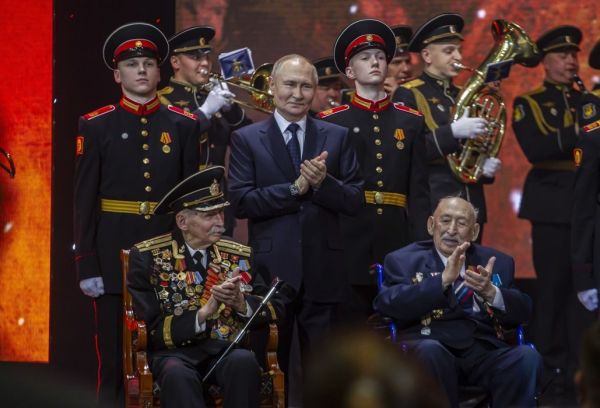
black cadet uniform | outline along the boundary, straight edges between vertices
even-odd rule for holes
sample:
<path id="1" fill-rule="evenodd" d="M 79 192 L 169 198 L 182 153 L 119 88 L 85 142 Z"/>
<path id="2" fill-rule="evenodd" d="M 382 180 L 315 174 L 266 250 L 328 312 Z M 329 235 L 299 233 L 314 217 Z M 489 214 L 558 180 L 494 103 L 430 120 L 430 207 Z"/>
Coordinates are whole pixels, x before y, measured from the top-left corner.
<path id="1" fill-rule="evenodd" d="M 571 86 L 554 83 L 547 78 L 541 87 L 514 99 L 512 124 L 519 144 L 532 166 L 525 181 L 519 213 L 520 218 L 528 219 L 532 226 L 532 256 L 537 278 L 537 293 L 534 311 L 534 329 L 536 346 L 543 356 L 547 368 L 558 369 L 566 373 L 566 380 L 573 377 L 567 370 L 574 369 L 580 336 L 587 313 L 577 300 L 572 281 L 570 251 L 566 250 L 570 245 L 574 174 L 573 151 L 578 140 L 577 109 L 580 103 L 580 93 Z M 551 30 L 540 37 L 537 42 L 538 47 L 543 55 L 550 52 L 579 50 L 578 44 L 581 40 L 581 32 L 576 27 L 564 26 Z"/>
<path id="2" fill-rule="evenodd" d="M 483 185 L 493 182 L 493 178 L 481 177 L 477 183 L 467 184 L 460 181 L 452 172 L 445 156 L 460 151 L 461 145 L 453 135 L 451 127 L 453 108 L 460 90 L 449 78 L 437 78 L 424 71 L 419 77 L 400 86 L 393 95 L 393 101 L 402 103 L 421 112 L 424 116 L 427 129 L 425 135 L 426 151 L 428 166 L 430 195 L 432 210 L 436 207 L 440 199 L 448 196 L 459 195 L 473 205 L 478 211 L 477 221 L 482 228 L 487 219 L 487 213 Z M 413 36 L 409 45 L 409 51 L 419 52 L 428 44 L 437 40 L 457 38 L 462 40 L 461 32 L 463 25 L 463 19 L 457 14 L 443 14 L 432 19 L 421 26 Z M 476 242 L 480 242 L 484 231 L 481 230 Z"/>
<path id="3" fill-rule="evenodd" d="M 265 295 L 268 289 L 251 267 L 251 248 L 227 239 L 222 239 L 204 249 L 190 249 L 179 229 L 173 231 L 141 242 L 131 249 L 127 283 L 133 302 L 137 317 L 146 322 L 148 329 L 149 361 L 154 378 L 160 386 L 161 406 L 190 407 L 204 406 L 201 379 L 208 369 L 236 336 L 252 313 L 258 309 L 261 299 L 257 295 Z M 235 348 L 220 364 L 208 381 L 222 386 L 225 407 L 259 407 L 259 364 L 252 352 Z M 186 208 L 201 212 L 217 210 L 228 205 L 219 186 L 224 170 L 222 166 L 207 169 L 190 176 L 170 190 L 156 207 L 156 214 L 176 213 Z M 240 314 L 231 308 L 222 306 L 201 325 L 197 323 L 197 311 L 209 301 L 212 287 L 232 277 L 238 267 L 245 291 L 246 314 Z M 257 316 L 252 327 L 254 331 L 262 325 L 267 330 L 266 323 L 276 321 L 282 307 L 280 302 L 274 297 Z"/>
<path id="4" fill-rule="evenodd" d="M 353 320 L 358 321 L 369 314 L 372 309 L 372 301 L 376 293 L 376 275 L 369 273 L 370 266 L 377 262 L 382 263 L 386 254 L 414 241 L 427 238 L 426 220 L 430 213 L 423 133 L 424 127 L 423 117 L 420 113 L 403 105 L 391 103 L 388 97 L 378 101 L 367 100 L 354 93 L 349 104 L 324 111 L 318 116 L 324 120 L 348 128 L 350 137 L 356 151 L 364 184 L 366 204 L 358 214 L 352 217 L 342 216 L 342 228 L 344 240 L 344 266 L 354 293 L 345 303 L 345 307 L 354 312 Z M 347 63 L 353 55 L 367 48 L 379 48 L 385 51 L 389 59 L 394 55 L 395 39 L 392 31 L 382 22 L 375 20 L 362 20 L 348 26 L 337 39 L 335 50 L 335 62 L 340 72 L 344 72 Z M 347 46 L 356 48 L 346 53 Z"/>
<path id="5" fill-rule="evenodd" d="M 571 241 L 574 283 L 576 292 L 595 288 L 600 290 L 600 258 L 600 241 L 598 237 L 600 233 L 600 85 L 597 84 L 593 91 L 582 95 L 580 109 L 578 113 L 581 136 L 574 154 L 575 163 L 577 167 L 574 184 Z M 600 41 L 598 41 L 589 56 L 589 64 L 591 68 L 600 69 Z"/>
<path id="6" fill-rule="evenodd" d="M 101 367 L 100 402 L 110 404 L 122 397 L 122 358 L 121 354 L 122 282 L 120 250 L 169 229 L 173 223 L 170 216 L 153 216 L 152 212 L 157 201 L 175 184 L 198 169 L 198 133 L 199 122 L 195 116 L 174 107 L 163 107 L 156 97 L 142 105 L 123 96 L 118 104 L 105 106 L 80 118 L 77 139 L 74 202 L 75 253 L 76 267 L 80 280 L 96 277 L 102 277 L 105 294 L 96 299 L 97 344 Z M 112 33 L 105 43 L 105 62 L 112 70 L 118 61 L 140 56 L 162 59 L 168 52 L 167 40 L 157 28 L 145 23 L 133 23 L 121 27 Z"/>

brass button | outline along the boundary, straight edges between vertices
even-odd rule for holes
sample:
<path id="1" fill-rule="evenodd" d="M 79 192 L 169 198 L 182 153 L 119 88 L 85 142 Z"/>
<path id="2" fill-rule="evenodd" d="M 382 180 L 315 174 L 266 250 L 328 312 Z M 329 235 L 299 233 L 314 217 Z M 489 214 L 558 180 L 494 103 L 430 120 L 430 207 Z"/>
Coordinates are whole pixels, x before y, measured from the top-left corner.
<path id="1" fill-rule="evenodd" d="M 376 170 L 377 173 L 382 173 L 383 169 L 381 168 L 383 167 L 377 166 L 375 170 Z"/>
<path id="2" fill-rule="evenodd" d="M 377 186 L 379 187 L 383 187 L 383 181 L 379 180 L 377 182 Z"/>
<path id="3" fill-rule="evenodd" d="M 149 179 L 150 177 L 150 173 L 148 172 L 144 172 L 144 178 Z"/>
<path id="4" fill-rule="evenodd" d="M 145 137 L 146 136 L 148 136 L 148 131 L 144 129 L 144 130 L 141 131 L 141 135 Z"/>
<path id="5" fill-rule="evenodd" d="M 383 209 L 381 208 L 377 208 L 377 214 L 380 215 L 383 213 Z"/>
<path id="6" fill-rule="evenodd" d="M 375 203 L 380 205 L 384 203 L 384 196 L 382 192 L 375 192 L 374 199 L 375 199 Z"/>
<path id="7" fill-rule="evenodd" d="M 379 118 L 378 114 L 374 113 L 372 117 L 373 117 L 374 120 L 380 119 Z"/>
<path id="8" fill-rule="evenodd" d="M 149 164 L 150 162 L 151 161 L 147 158 L 145 158 L 142 160 L 143 164 Z"/>
<path id="9" fill-rule="evenodd" d="M 377 126 L 376 125 L 373 129 L 375 133 L 379 133 L 380 132 L 380 128 Z"/>
<path id="10" fill-rule="evenodd" d="M 147 124 L 148 122 L 147 118 L 143 117 L 141 119 L 140 117 L 140 122 L 143 124 Z"/>
<path id="11" fill-rule="evenodd" d="M 142 146 L 143 150 L 149 150 L 149 145 L 147 144 L 143 144 Z"/>
<path id="12" fill-rule="evenodd" d="M 374 141 L 376 145 L 381 145 L 381 140 L 379 139 L 375 139 L 375 141 Z"/>
<path id="13" fill-rule="evenodd" d="M 377 153 L 376 156 L 377 159 L 381 160 L 383 156 L 382 153 Z"/>
<path id="14" fill-rule="evenodd" d="M 146 186 L 145 189 L 146 192 L 151 192 L 152 190 L 151 186 Z"/>
<path id="15" fill-rule="evenodd" d="M 143 217 L 147 220 L 148 220 L 152 217 L 150 215 L 146 215 Z"/>

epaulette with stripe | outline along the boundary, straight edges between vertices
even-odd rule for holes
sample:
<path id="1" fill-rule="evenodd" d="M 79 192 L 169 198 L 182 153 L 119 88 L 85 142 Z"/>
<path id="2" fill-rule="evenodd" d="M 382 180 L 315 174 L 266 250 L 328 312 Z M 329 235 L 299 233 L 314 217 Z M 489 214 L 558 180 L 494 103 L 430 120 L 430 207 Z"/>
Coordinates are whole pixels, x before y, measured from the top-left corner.
<path id="1" fill-rule="evenodd" d="M 167 95 L 173 92 L 175 88 L 168 86 L 165 87 L 157 91 L 157 94 L 160 95 Z"/>
<path id="2" fill-rule="evenodd" d="M 143 252 L 159 248 L 166 246 L 171 246 L 171 242 L 173 239 L 171 232 L 166 234 L 162 235 L 152 238 L 145 240 L 134 245 L 140 252 Z"/>
<path id="3" fill-rule="evenodd" d="M 108 105 L 91 112 L 84 115 L 83 116 L 84 119 L 89 120 L 93 119 L 113 111 L 116 109 L 116 105 Z"/>
<path id="4" fill-rule="evenodd" d="M 189 118 L 193 120 L 197 120 L 197 115 L 194 114 L 186 111 L 185 110 L 178 107 L 172 105 L 168 105 L 167 109 L 168 108 L 171 111 L 177 113 L 181 115 Z"/>
<path id="5" fill-rule="evenodd" d="M 393 103 L 394 107 L 398 110 L 410 113 L 417 116 L 423 116 L 423 114 L 417 110 L 411 108 L 407 106 L 400 103 Z"/>
<path id="6" fill-rule="evenodd" d="M 215 244 L 219 250 L 233 254 L 248 257 L 250 256 L 252 251 L 251 247 L 241 244 L 237 243 L 237 242 L 225 239 L 221 239 Z"/>
<path id="7" fill-rule="evenodd" d="M 347 105 L 340 105 L 340 106 L 328 109 L 319 113 L 318 114 L 319 118 L 324 118 L 336 113 L 344 111 L 349 109 L 349 105 L 345 104 Z"/>
<path id="8" fill-rule="evenodd" d="M 600 128 L 600 119 L 587 125 L 582 128 L 586 133 L 596 130 Z"/>
<path id="9" fill-rule="evenodd" d="M 418 79 L 414 79 L 401 85 L 401 87 L 408 89 L 410 89 L 423 85 L 425 82 L 423 80 L 416 78 Z"/>

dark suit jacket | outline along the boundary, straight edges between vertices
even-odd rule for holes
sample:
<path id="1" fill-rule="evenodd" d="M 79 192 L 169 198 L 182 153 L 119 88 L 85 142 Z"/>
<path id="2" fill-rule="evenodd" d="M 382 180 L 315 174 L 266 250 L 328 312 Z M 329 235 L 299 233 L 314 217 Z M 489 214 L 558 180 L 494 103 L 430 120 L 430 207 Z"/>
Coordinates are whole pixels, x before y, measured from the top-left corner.
<path id="1" fill-rule="evenodd" d="M 232 134 L 232 149 L 229 172 L 229 194 L 239 218 L 248 218 L 249 232 L 249 245 L 253 248 L 255 264 L 265 275 L 266 282 L 276 275 L 298 290 L 304 284 L 305 296 L 315 301 L 334 302 L 341 300 L 346 279 L 342 264 L 343 244 L 340 227 L 340 214 L 353 215 L 363 206 L 363 182 L 359 176 L 358 163 L 348 137 L 347 129 L 308 117 L 302 159 L 312 159 L 327 150 L 327 175 L 317 192 L 311 191 L 300 197 L 292 197 L 288 186 L 297 178 L 280 130 L 274 118 L 270 117 L 266 120 L 238 130 Z"/>
<path id="2" fill-rule="evenodd" d="M 474 338 L 484 339 L 497 346 L 506 345 L 496 337 L 492 320 L 482 307 L 478 313 L 467 314 L 457 301 L 451 286 L 444 292 L 442 288 L 441 273 L 444 269 L 443 263 L 431 241 L 421 241 L 407 246 L 391 253 L 385 258 L 385 277 L 384 286 L 375 300 L 375 308 L 384 314 L 394 318 L 402 330 L 402 339 L 433 339 L 456 348 L 468 347 L 472 343 Z M 493 273 L 498 274 L 501 281 L 500 288 L 506 308 L 505 312 L 493 309 L 494 315 L 503 326 L 514 326 L 527 320 L 531 313 L 531 301 L 529 297 L 512 287 L 514 275 L 514 260 L 507 255 L 487 247 L 472 244 L 467 252 L 466 266 L 486 265 L 491 256 L 497 257 Z M 431 333 L 428 337 L 421 334 L 421 318 L 437 309 L 430 323 Z M 422 282 L 416 283 L 414 279 L 419 271 L 423 276 Z"/>

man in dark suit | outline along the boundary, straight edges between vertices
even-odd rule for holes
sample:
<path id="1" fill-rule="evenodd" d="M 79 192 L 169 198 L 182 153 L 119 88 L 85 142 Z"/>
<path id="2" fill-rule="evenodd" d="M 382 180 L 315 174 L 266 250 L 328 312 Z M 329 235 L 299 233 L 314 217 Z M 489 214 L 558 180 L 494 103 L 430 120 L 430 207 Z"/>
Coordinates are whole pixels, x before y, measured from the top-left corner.
<path id="1" fill-rule="evenodd" d="M 532 166 L 525 181 L 518 217 L 531 221 L 532 256 L 536 274 L 536 295 L 533 328 L 536 345 L 544 358 L 546 374 L 550 379 L 558 373 L 558 378 L 554 380 L 555 391 L 563 392 L 565 387 L 571 387 L 573 375 L 578 362 L 577 357 L 581 334 L 586 326 L 590 324 L 595 316 L 580 305 L 576 297 L 576 291 L 588 288 L 574 288 L 571 253 L 564 250 L 571 246 L 571 221 L 573 213 L 573 187 L 575 180 L 574 150 L 581 133 L 577 122 L 582 120 L 577 111 L 581 103 L 581 93 L 573 87 L 574 76 L 579 70 L 578 56 L 582 33 L 576 26 L 558 26 L 544 33 L 536 42 L 542 55 L 541 61 L 545 74 L 544 82 L 539 87 L 515 98 L 512 125 L 519 145 Z"/>
<path id="2" fill-rule="evenodd" d="M 362 181 L 359 176 L 357 159 L 349 141 L 347 129 L 307 117 L 317 82 L 317 74 L 313 65 L 301 55 L 288 55 L 277 61 L 273 68 L 270 86 L 273 92 L 276 109 L 272 117 L 234 132 L 232 136 L 232 151 L 230 165 L 230 197 L 240 218 L 248 218 L 249 242 L 255 253 L 256 268 L 264 274 L 267 281 L 277 276 L 297 290 L 297 295 L 290 300 L 286 307 L 285 321 L 280 329 L 279 358 L 283 371 L 287 374 L 290 344 L 293 325 L 297 322 L 301 352 L 306 353 L 318 338 L 328 331 L 334 322 L 336 306 L 342 299 L 346 284 L 345 273 L 342 264 L 343 245 L 340 227 L 340 214 L 352 215 L 362 206 Z"/>
<path id="3" fill-rule="evenodd" d="M 110 34 L 104 45 L 104 61 L 123 91 L 119 103 L 106 106 L 80 117 L 77 137 L 74 202 L 75 263 L 83 294 L 94 298 L 94 317 L 96 321 L 96 341 L 98 360 L 99 399 L 102 404 L 113 405 L 122 399 L 123 382 L 121 345 L 122 289 L 120 250 L 169 229 L 173 223 L 171 217 L 154 215 L 153 210 L 158 200 L 175 184 L 198 169 L 199 145 L 197 135 L 208 122 L 200 111 L 201 118 L 175 107 L 161 106 L 156 94 L 156 88 L 160 78 L 159 64 L 167 57 L 169 48 L 165 35 L 157 28 L 147 23 L 131 23 L 120 27 Z"/>
<path id="4" fill-rule="evenodd" d="M 479 231 L 474 207 L 463 198 L 449 197 L 441 200 L 433 215 L 428 219 L 427 227 L 434 240 L 414 243 L 389 254 L 385 260 L 385 284 L 375 301 L 375 308 L 394 319 L 401 328 L 401 338 L 427 365 L 445 390 L 451 406 L 458 406 L 458 382 L 462 381 L 483 387 L 491 393 L 493 406 L 535 406 L 534 398 L 541 358 L 537 352 L 528 346 L 510 347 L 504 340 L 504 328 L 517 325 L 527 320 L 531 313 L 531 299 L 512 287 L 514 276 L 514 260 L 501 252 L 470 243 L 475 240 Z"/>
<path id="5" fill-rule="evenodd" d="M 149 346 L 152 372 L 160 387 L 161 407 L 193 407 L 204 406 L 201 378 L 223 350 L 234 339 L 247 318 L 256 310 L 261 300 L 255 295 L 267 292 L 262 280 L 251 278 L 255 273 L 250 262 L 251 251 L 249 247 L 221 238 L 224 231 L 224 208 L 228 205 L 220 188 L 224 167 L 212 167 L 188 177 L 168 192 L 155 208 L 155 214 L 175 213 L 176 229 L 172 232 L 140 242 L 130 252 L 130 267 L 127 282 L 137 316 L 146 322 L 149 332 Z M 258 407 L 260 370 L 254 354 L 249 350 L 235 349 L 219 363 L 211 380 L 222 386 L 225 407 Z M 276 320 L 278 302 L 272 301 L 257 317 L 257 324 Z"/>

